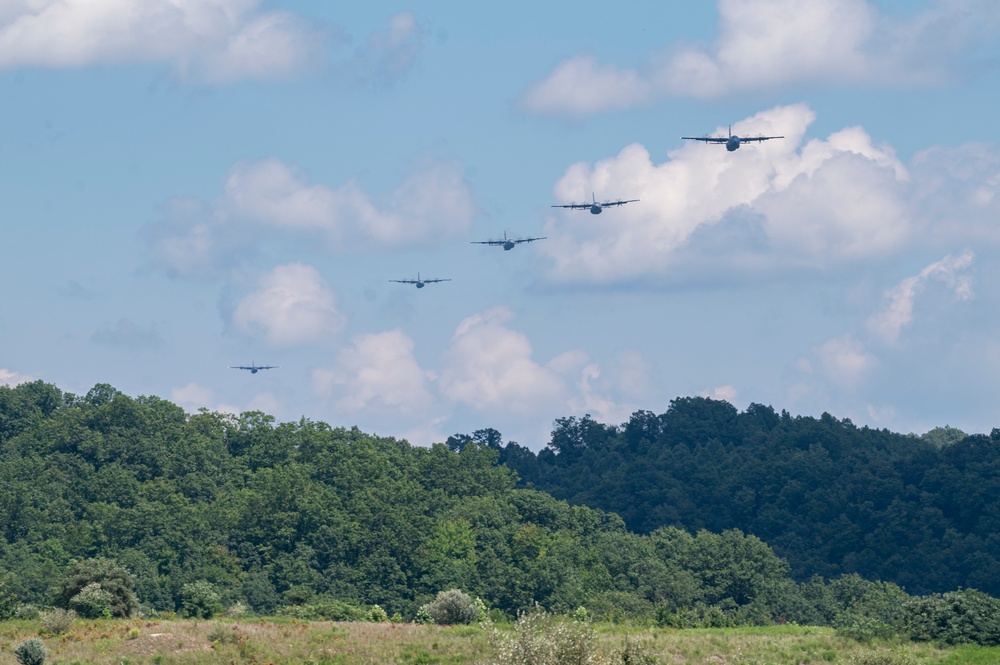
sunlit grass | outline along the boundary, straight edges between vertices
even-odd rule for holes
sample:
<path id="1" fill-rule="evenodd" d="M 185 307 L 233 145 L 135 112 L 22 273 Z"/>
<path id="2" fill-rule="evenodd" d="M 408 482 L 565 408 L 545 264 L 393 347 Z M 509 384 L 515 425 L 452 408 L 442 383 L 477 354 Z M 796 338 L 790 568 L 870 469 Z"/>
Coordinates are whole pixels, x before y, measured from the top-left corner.
<path id="1" fill-rule="evenodd" d="M 50 655 L 46 665 L 204 665 L 222 663 L 229 665 L 354 665 L 380 663 L 407 665 L 473 665 L 484 661 L 492 654 L 487 632 L 477 626 L 441 627 L 424 625 L 220 619 L 209 621 L 180 620 L 158 621 L 78 621 L 65 633 L 58 636 L 41 636 Z M 659 663 L 694 665 L 851 665 L 859 655 L 876 650 L 904 650 L 926 665 L 983 665 L 1000 663 L 1000 648 L 962 646 L 944 648 L 929 644 L 889 641 L 861 644 L 825 628 L 789 625 L 732 629 L 666 629 L 625 625 L 597 624 L 597 636 L 605 652 L 621 646 L 626 639 L 638 644 Z M 0 665 L 17 665 L 12 649 L 23 640 L 40 634 L 39 621 L 0 622 Z M 512 631 L 511 625 L 498 625 L 500 631 Z"/>

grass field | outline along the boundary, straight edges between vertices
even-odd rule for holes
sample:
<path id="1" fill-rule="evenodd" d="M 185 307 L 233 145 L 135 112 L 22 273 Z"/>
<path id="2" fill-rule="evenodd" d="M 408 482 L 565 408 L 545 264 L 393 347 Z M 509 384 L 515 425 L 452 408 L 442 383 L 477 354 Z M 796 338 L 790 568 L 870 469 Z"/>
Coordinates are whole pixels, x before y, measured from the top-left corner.
<path id="1" fill-rule="evenodd" d="M 268 620 L 77 621 L 66 633 L 56 636 L 41 635 L 49 654 L 47 665 L 125 665 L 290 664 L 341 665 L 396 663 L 406 665 L 480 663 L 488 661 L 493 654 L 488 631 L 476 626 L 445 627 L 404 624 L 309 622 Z M 675 665 L 788 665 L 833 663 L 883 665 L 899 663 L 925 663 L 929 665 L 983 665 L 1000 663 L 1000 648 L 966 647 L 942 647 L 926 644 L 880 642 L 866 645 L 838 636 L 831 629 L 788 625 L 763 628 L 675 630 L 596 624 L 598 647 L 607 652 L 619 648 L 626 639 L 638 644 L 659 663 Z M 13 650 L 23 639 L 39 635 L 40 625 L 37 621 L 0 622 L 0 665 L 18 665 Z M 500 632 L 511 631 L 510 626 L 498 626 Z"/>

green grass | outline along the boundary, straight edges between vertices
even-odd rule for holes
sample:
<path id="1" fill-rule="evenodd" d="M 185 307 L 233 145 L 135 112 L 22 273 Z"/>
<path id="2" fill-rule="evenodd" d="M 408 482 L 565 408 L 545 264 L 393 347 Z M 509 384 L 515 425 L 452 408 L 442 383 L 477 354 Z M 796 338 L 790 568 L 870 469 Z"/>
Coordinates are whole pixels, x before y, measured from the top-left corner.
<path id="1" fill-rule="evenodd" d="M 371 663 L 409 665 L 474 665 L 488 659 L 491 653 L 487 632 L 475 626 L 444 627 L 407 624 L 386 624 L 222 619 L 217 621 L 191 620 L 148 621 L 78 620 L 63 636 L 41 636 L 50 654 L 46 665 L 254 665 L 358 665 Z M 992 665 L 1000 663 L 1000 647 L 947 647 L 898 641 L 883 641 L 864 644 L 839 636 L 829 628 L 790 625 L 728 629 L 667 629 L 598 623 L 595 627 L 601 647 L 607 651 L 621 646 L 627 638 L 662 663 L 694 665 L 851 665 L 866 654 L 901 650 L 923 665 Z M 13 650 L 22 640 L 39 634 L 41 626 L 39 621 L 0 622 L 0 665 L 17 665 Z M 505 633 L 514 630 L 510 624 L 496 626 Z"/>

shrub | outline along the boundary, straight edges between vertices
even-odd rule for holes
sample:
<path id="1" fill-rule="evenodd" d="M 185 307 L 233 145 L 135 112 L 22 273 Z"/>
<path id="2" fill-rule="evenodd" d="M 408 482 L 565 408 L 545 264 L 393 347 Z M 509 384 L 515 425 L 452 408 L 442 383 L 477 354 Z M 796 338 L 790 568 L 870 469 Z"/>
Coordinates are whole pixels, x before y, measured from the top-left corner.
<path id="1" fill-rule="evenodd" d="M 14 618 L 22 620 L 31 620 L 38 619 L 40 615 L 40 610 L 36 605 L 30 604 L 21 604 L 16 607 L 14 611 Z"/>
<path id="2" fill-rule="evenodd" d="M 18 661 L 21 665 L 43 665 L 47 656 L 47 652 L 43 643 L 39 638 L 35 637 L 21 642 L 15 649 L 14 653 Z"/>
<path id="3" fill-rule="evenodd" d="M 186 584 L 181 589 L 183 614 L 187 617 L 208 619 L 221 612 L 223 608 L 220 597 L 214 586 L 205 580 Z"/>
<path id="4" fill-rule="evenodd" d="M 948 644 L 973 643 L 985 646 L 1000 646 L 1000 600 L 979 591 L 970 589 L 909 599 L 903 610 L 904 628 L 912 639 L 920 641 L 940 641 Z"/>
<path id="5" fill-rule="evenodd" d="M 912 654 L 902 649 L 888 650 L 884 649 L 862 652 L 852 655 L 850 663 L 853 665 L 919 665 L 920 661 Z"/>
<path id="6" fill-rule="evenodd" d="M 247 605 L 240 601 L 238 601 L 226 610 L 226 616 L 230 618 L 238 618 L 245 615 L 249 609 Z"/>
<path id="7" fill-rule="evenodd" d="M 415 617 L 414 622 L 418 624 L 433 624 L 434 620 L 428 611 L 427 605 L 422 605 L 424 606 L 419 607 Z"/>
<path id="8" fill-rule="evenodd" d="M 354 621 L 364 620 L 367 614 L 363 609 L 339 600 L 323 600 L 303 605 L 290 605 L 278 608 L 276 612 L 277 616 L 284 616 L 302 620 Z"/>
<path id="9" fill-rule="evenodd" d="M 68 608 L 73 600 L 89 586 L 96 584 L 111 596 L 108 607 L 111 617 L 132 617 L 138 609 L 138 600 L 133 590 L 134 579 L 130 572 L 112 559 L 102 558 L 95 558 L 76 562 L 71 566 L 61 592 L 62 605 Z"/>
<path id="10" fill-rule="evenodd" d="M 389 620 L 388 614 L 380 605 L 376 604 L 370 608 L 366 614 L 365 620 L 374 623 L 387 623 Z"/>
<path id="11" fill-rule="evenodd" d="M 81 591 L 70 599 L 68 603 L 68 608 L 83 617 L 93 619 L 111 615 L 111 609 L 114 599 L 111 593 L 103 588 L 100 583 L 94 582 L 84 587 Z"/>
<path id="12" fill-rule="evenodd" d="M 443 591 L 438 594 L 435 600 L 425 606 L 427 611 L 434 623 L 443 625 L 466 624 L 476 621 L 479 614 L 479 609 L 471 597 L 456 588 L 448 591 Z"/>
<path id="13" fill-rule="evenodd" d="M 543 611 L 521 614 L 516 623 L 513 637 L 492 629 L 490 635 L 490 641 L 494 653 L 489 665 L 567 665 L 571 664 L 608 665 L 614 664 L 639 665 L 656 662 L 638 643 L 626 638 L 621 648 L 602 654 L 598 649 L 595 631 L 589 623 L 570 620 L 558 620 Z"/>
<path id="14" fill-rule="evenodd" d="M 46 612 L 40 614 L 42 628 L 42 632 L 53 635 L 59 635 L 68 631 L 77 617 L 76 611 L 70 610 L 65 610 L 60 608 L 56 608 L 50 611 Z"/>

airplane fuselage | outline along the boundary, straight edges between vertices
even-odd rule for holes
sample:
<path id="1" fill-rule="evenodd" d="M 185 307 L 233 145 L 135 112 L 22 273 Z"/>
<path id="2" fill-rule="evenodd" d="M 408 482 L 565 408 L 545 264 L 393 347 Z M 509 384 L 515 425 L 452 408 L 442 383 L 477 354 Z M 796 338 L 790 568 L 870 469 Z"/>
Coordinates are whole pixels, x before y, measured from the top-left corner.
<path id="1" fill-rule="evenodd" d="M 601 214 L 603 209 L 601 205 L 594 203 L 589 209 L 590 213 L 595 215 L 600 214 Z"/>
<path id="2" fill-rule="evenodd" d="M 516 243 L 508 240 L 503 243 L 502 246 L 505 251 L 508 251 L 512 249 L 516 246 Z"/>
<path id="3" fill-rule="evenodd" d="M 731 152 L 739 149 L 741 142 L 740 137 L 733 135 L 735 136 L 730 136 L 725 144 L 727 151 Z"/>
<path id="4" fill-rule="evenodd" d="M 252 367 L 251 367 L 249 371 L 252 373 L 250 374 L 255 374 L 259 371 L 258 368 Z"/>
<path id="5" fill-rule="evenodd" d="M 424 288 L 426 284 L 422 281 L 417 281 L 415 284 L 416 288 L 421 289 L 419 288 Z"/>

